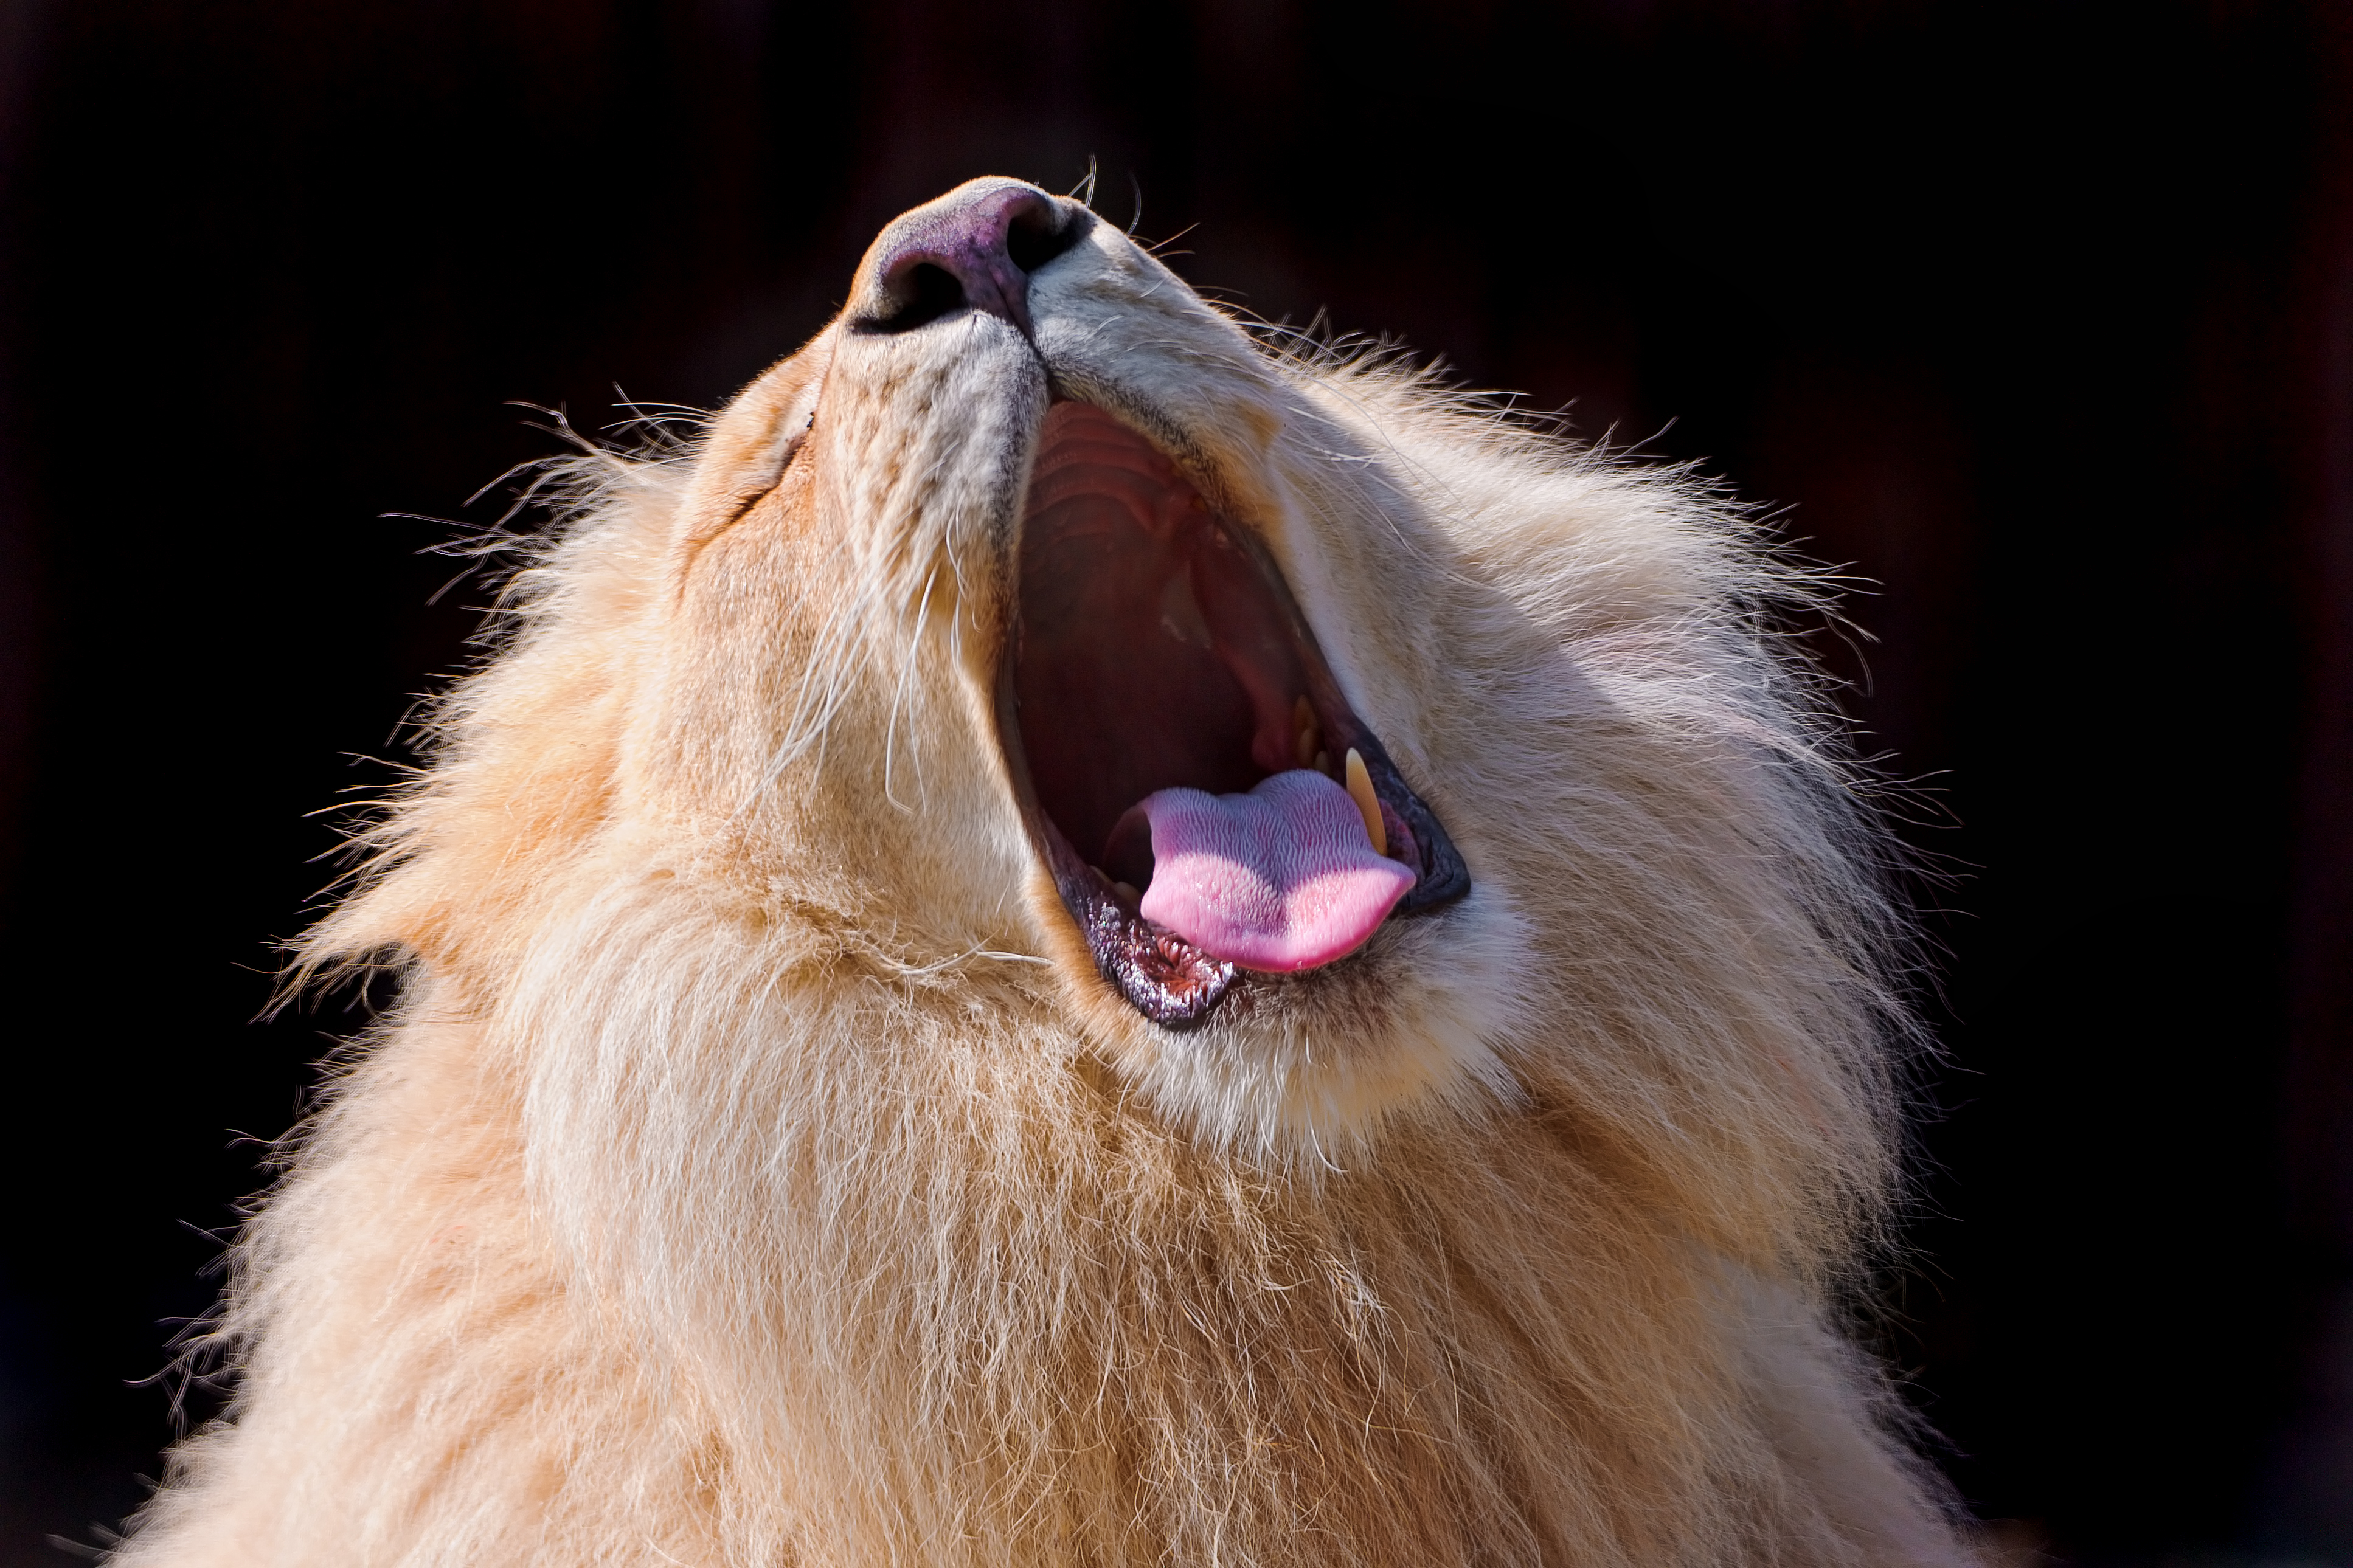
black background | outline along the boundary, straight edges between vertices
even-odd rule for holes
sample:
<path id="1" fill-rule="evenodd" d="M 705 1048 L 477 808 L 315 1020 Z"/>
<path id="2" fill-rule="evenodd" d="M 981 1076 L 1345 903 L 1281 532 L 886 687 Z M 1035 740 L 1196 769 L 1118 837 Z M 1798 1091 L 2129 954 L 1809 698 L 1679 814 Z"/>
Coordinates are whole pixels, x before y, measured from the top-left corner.
<path id="1" fill-rule="evenodd" d="M 1820 639 L 1875 747 L 1936 793 L 1910 836 L 1966 874 L 1933 897 L 1943 972 L 1930 1174 L 1890 1342 L 1974 1507 L 2073 1562 L 2353 1557 L 2353 1167 L 2343 1157 L 2353 979 L 2353 45 L 2342 8 L 2268 4 L 1626 0 L 1401 6 L 1352 0 L 765 5 L 746 0 L 6 2 L 0 5 L 0 876 L 5 876 L 5 1237 L 0 1264 L 0 1563 L 41 1562 L 134 1506 L 170 1429 L 164 1341 L 215 1289 L 203 1274 L 267 1138 L 289 1125 L 339 1011 L 257 1024 L 274 956 L 327 878 L 337 792 L 377 781 L 409 697 L 461 660 L 477 598 L 421 549 L 449 531 L 379 513 L 455 515 L 477 485 L 550 447 L 503 400 L 561 405 L 593 429 L 630 396 L 711 405 L 824 321 L 880 224 L 972 174 L 1011 173 L 1066 190 L 1100 159 L 1099 210 L 1176 245 L 1181 272 L 1265 316 L 1387 333 L 1658 456 L 1696 458 L 1786 512 L 1788 531 L 1880 585 L 1851 607 L 1876 644 Z"/>

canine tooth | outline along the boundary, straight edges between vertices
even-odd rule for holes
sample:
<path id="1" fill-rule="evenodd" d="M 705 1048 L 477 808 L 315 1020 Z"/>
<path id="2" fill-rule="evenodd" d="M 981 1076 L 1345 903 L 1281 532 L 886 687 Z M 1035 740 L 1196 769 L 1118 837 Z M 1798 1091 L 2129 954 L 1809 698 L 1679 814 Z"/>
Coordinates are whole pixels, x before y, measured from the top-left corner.
<path id="1" fill-rule="evenodd" d="M 1345 758 L 1345 786 L 1362 816 L 1373 848 L 1377 855 L 1386 856 L 1388 852 L 1386 829 L 1378 800 L 1372 784 L 1367 769 L 1358 751 L 1351 747 Z"/>
<path id="2" fill-rule="evenodd" d="M 1321 749 L 1320 727 L 1308 699 L 1303 694 L 1296 700 L 1293 712 L 1294 754 L 1297 765 L 1302 768 L 1307 768 Z"/>
<path id="3" fill-rule="evenodd" d="M 1329 777 L 1333 772 L 1330 756 L 1327 751 L 1317 750 L 1313 762 L 1314 770 Z"/>
<path id="4" fill-rule="evenodd" d="M 1125 881 L 1122 880 L 1112 883 L 1113 889 L 1125 904 L 1133 905 L 1140 900 L 1140 892 L 1134 886 Z"/>

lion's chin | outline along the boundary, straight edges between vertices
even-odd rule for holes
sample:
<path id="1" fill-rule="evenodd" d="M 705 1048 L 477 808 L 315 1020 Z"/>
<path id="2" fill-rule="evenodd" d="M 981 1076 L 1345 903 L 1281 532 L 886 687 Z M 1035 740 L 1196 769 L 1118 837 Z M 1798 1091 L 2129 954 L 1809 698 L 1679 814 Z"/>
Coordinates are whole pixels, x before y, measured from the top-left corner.
<path id="1" fill-rule="evenodd" d="M 1032 838 L 1102 973 L 1145 1018 L 1174 1029 L 1200 1025 L 1251 971 L 1271 976 L 1318 969 L 1353 954 L 1382 923 L 1438 910 L 1469 891 L 1469 873 L 1444 829 L 1345 700 L 1282 576 L 1249 531 L 1220 520 L 1163 453 L 1106 412 L 1067 400 L 1050 409 L 1032 476 L 1020 549 L 1018 620 L 1000 667 L 998 725 Z"/>

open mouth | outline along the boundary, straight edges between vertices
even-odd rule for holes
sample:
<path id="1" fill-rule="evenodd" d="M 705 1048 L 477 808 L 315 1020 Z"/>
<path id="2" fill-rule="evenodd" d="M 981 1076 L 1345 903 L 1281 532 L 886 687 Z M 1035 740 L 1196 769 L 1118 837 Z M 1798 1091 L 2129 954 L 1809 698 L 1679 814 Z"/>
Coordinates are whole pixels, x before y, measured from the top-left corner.
<path id="1" fill-rule="evenodd" d="M 1145 1017 L 1176 1028 L 1202 1022 L 1246 971 L 1290 974 L 1332 963 L 1359 948 L 1384 921 L 1430 910 L 1468 892 L 1468 871 L 1442 828 L 1342 695 L 1287 587 L 1253 537 L 1219 519 L 1160 451 L 1101 409 L 1064 401 L 1050 408 L 1030 487 L 1020 554 L 1020 616 L 999 682 L 1000 727 L 1032 831 L 1102 972 Z"/>

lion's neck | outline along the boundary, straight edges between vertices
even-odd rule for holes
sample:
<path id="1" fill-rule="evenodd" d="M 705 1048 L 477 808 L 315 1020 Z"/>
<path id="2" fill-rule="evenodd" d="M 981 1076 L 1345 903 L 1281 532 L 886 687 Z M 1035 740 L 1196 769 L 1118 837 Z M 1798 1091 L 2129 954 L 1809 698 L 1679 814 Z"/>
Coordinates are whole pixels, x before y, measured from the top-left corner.
<path id="1" fill-rule="evenodd" d="M 1662 1560 L 1688 1552 L 1752 1500 L 1725 1476 L 1771 1469 L 1736 1404 L 1737 1379 L 1708 1305 L 1722 1279 L 1704 1249 L 1627 1199 L 1556 1115 L 1446 1112 L 1402 1125 L 1351 1168 L 1292 1177 L 1197 1148 L 1105 1088 L 1018 993 L 983 975 L 918 984 L 828 977 L 813 954 L 796 977 L 745 984 L 756 943 L 675 924 L 601 938 L 510 1011 L 533 1061 L 525 1116 L 539 1199 L 585 1267 L 627 1304 L 635 1337 L 701 1389 L 744 1495 L 785 1506 L 794 1531 L 835 1541 L 847 1555 L 966 1542 L 975 1561 L 1022 1560 L 1058 1542 L 1073 1561 L 1217 1554 L 1253 1542 L 1290 1559 L 1328 1541 L 1335 1561 L 1451 1561 L 1495 1552 L 1605 1562 L 1646 1541 Z"/>

